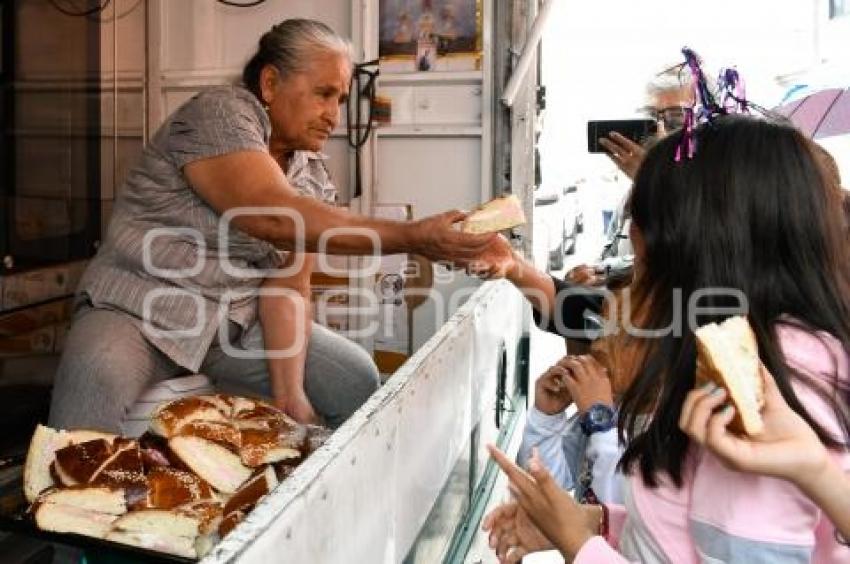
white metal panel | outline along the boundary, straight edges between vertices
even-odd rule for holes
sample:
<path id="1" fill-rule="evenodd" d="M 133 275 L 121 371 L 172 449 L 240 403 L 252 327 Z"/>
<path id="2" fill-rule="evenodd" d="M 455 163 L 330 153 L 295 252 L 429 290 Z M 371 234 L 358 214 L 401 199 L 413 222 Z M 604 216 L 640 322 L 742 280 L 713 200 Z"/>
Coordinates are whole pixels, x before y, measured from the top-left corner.
<path id="1" fill-rule="evenodd" d="M 513 348 L 522 332 L 524 301 L 518 292 L 507 282 L 488 283 L 349 420 L 332 438 L 261 504 L 205 559 L 204 563 L 285 561 L 318 563 L 345 562 L 393 563 L 403 561 L 467 441 L 474 421 L 474 406 L 490 403 L 495 399 L 475 395 L 491 388 L 489 381 L 495 378 L 487 363 L 477 357 L 495 355 L 502 338 Z M 477 338 L 476 331 L 483 327 L 499 327 L 499 332 L 482 332 L 492 337 Z"/>
<path id="2" fill-rule="evenodd" d="M 379 158 L 376 190 L 379 203 L 408 203 L 412 205 L 414 218 L 420 218 L 453 209 L 472 209 L 479 204 L 481 180 L 480 176 L 481 142 L 479 138 L 382 138 L 379 131 Z M 451 273 L 440 267 L 435 273 L 434 296 L 414 311 L 412 339 L 415 347 L 420 347 L 461 304 L 457 298 L 462 295 L 469 296 L 478 282 L 456 271 Z"/>
<path id="3" fill-rule="evenodd" d="M 377 171 L 378 203 L 408 203 L 412 205 L 414 217 L 419 218 L 454 208 L 471 209 L 479 204 L 481 179 L 479 164 L 481 156 L 481 143 L 479 139 L 469 138 L 430 139 L 416 138 L 405 139 L 399 138 L 385 139 L 379 138 L 380 157 Z"/>
<path id="4" fill-rule="evenodd" d="M 443 86 L 427 85 L 421 86 L 411 85 L 381 87 L 381 94 L 392 99 L 392 126 L 408 124 L 442 124 L 465 125 L 480 125 L 482 112 L 481 85 L 447 85 Z"/>
<path id="5" fill-rule="evenodd" d="M 297 17 L 309 18 L 322 21 L 344 36 L 348 35 L 351 28 L 351 3 L 337 0 L 301 0 L 271 1 L 252 8 L 241 8 L 229 7 L 211 0 L 172 0 L 163 3 L 162 67 L 164 72 L 204 69 L 240 69 L 255 50 L 260 37 L 275 24 L 288 18 Z"/>

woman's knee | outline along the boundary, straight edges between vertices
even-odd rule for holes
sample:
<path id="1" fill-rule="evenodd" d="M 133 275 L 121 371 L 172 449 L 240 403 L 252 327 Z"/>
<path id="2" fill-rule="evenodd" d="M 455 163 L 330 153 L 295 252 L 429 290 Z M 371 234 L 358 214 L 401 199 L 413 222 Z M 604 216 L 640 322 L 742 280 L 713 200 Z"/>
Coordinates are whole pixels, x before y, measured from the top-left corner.
<path id="1" fill-rule="evenodd" d="M 378 369 L 371 358 L 362 347 L 323 328 L 315 329 L 308 354 L 305 386 L 314 406 L 326 416 L 332 424 L 339 424 L 361 406 L 378 389 L 380 381 Z"/>
<path id="2" fill-rule="evenodd" d="M 63 427 L 89 426 L 104 430 L 117 430 L 121 420 L 147 386 L 160 379 L 170 376 L 173 368 L 158 360 L 158 353 L 132 325 L 113 314 L 101 315 L 97 312 L 89 314 L 74 322 L 55 376 L 50 418 L 51 424 Z"/>

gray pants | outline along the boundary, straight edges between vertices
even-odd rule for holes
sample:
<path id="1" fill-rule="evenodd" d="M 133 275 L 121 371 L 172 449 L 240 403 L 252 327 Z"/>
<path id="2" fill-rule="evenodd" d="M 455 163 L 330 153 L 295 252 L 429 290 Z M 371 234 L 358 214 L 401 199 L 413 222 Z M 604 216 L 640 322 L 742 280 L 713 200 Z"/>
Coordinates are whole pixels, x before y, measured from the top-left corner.
<path id="1" fill-rule="evenodd" d="M 185 369 L 176 364 L 149 343 L 136 325 L 126 315 L 109 310 L 83 307 L 76 315 L 55 378 L 49 421 L 53 428 L 88 428 L 118 433 L 128 411 L 145 390 L 159 381 L 188 373 Z M 370 356 L 358 345 L 314 322 L 307 352 L 305 371 L 305 391 L 315 410 L 332 426 L 338 426 L 366 401 L 379 385 L 378 371 Z M 228 393 L 272 396 L 266 359 L 241 359 L 228 356 L 215 341 L 209 350 L 200 371 L 211 379 L 218 390 Z M 259 350 L 263 348 L 262 332 L 258 322 L 240 336 L 241 328 L 231 323 L 234 344 L 241 342 L 246 350 Z"/>

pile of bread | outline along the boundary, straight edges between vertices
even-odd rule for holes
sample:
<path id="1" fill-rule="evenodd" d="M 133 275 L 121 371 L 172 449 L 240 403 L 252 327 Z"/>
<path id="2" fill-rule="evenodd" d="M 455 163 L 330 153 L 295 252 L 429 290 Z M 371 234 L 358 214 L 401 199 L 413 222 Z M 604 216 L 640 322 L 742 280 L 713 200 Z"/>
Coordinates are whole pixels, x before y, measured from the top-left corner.
<path id="1" fill-rule="evenodd" d="M 160 406 L 152 415 L 150 431 L 138 439 L 128 439 L 105 433 L 85 430 L 68 431 L 39 426 L 32 438 L 24 470 L 24 494 L 31 504 L 29 512 L 39 528 L 47 531 L 85 535 L 191 558 L 203 556 L 250 512 L 254 506 L 329 436 L 330 431 L 322 427 L 300 425 L 275 408 L 258 400 L 218 394 L 180 399 Z"/>

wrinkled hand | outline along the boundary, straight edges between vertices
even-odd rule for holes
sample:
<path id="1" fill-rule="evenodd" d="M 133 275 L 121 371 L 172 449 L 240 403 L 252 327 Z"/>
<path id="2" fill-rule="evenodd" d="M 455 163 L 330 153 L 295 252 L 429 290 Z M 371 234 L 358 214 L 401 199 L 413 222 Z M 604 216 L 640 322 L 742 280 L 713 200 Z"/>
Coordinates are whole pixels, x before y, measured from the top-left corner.
<path id="1" fill-rule="evenodd" d="M 600 403 L 614 407 L 612 387 L 607 369 L 592 356 L 588 355 L 574 356 L 567 355 L 557 364 L 566 370 L 565 384 L 580 413 L 586 412 L 593 404 Z"/>
<path id="2" fill-rule="evenodd" d="M 733 435 L 727 428 L 734 415 L 734 409 L 730 404 L 723 407 L 728 397 L 727 391 L 712 384 L 690 391 L 683 405 L 678 425 L 692 440 L 708 449 L 733 470 L 756 473 L 791 480 L 799 485 L 808 478 L 817 475 L 829 465 L 829 457 L 826 449 L 808 424 L 788 406 L 781 394 L 772 375 L 762 365 L 761 372 L 764 381 L 765 403 L 762 413 L 764 424 L 764 431 L 755 437 Z"/>
<path id="3" fill-rule="evenodd" d="M 600 138 L 599 142 L 608 152 L 609 158 L 616 164 L 619 169 L 627 175 L 630 179 L 634 179 L 639 167 L 642 162 L 645 155 L 645 151 L 643 147 L 617 132 L 611 132 L 608 138 Z"/>
<path id="4" fill-rule="evenodd" d="M 583 264 L 575 267 L 568 271 L 565 276 L 566 281 L 581 285 L 590 286 L 599 286 L 605 283 L 605 277 L 603 274 L 596 272 L 596 269 L 590 265 Z"/>
<path id="5" fill-rule="evenodd" d="M 564 411 L 573 401 L 566 384 L 566 379 L 569 375 L 569 370 L 558 364 L 551 367 L 538 378 L 535 384 L 535 408 L 540 411 L 548 415 L 554 415 Z"/>
<path id="6" fill-rule="evenodd" d="M 500 504 L 484 518 L 482 530 L 489 532 L 489 545 L 495 552 L 501 564 L 514 564 L 520 562 L 525 556 L 534 552 L 553 549 L 554 545 L 550 542 L 530 520 L 525 512 L 519 506 L 516 501 Z"/>
<path id="7" fill-rule="evenodd" d="M 525 472 L 508 459 L 503 453 L 491 445 L 488 448 L 492 457 L 506 474 L 511 482 L 509 487 L 519 506 L 537 528 L 561 553 L 568 562 L 572 560 L 584 544 L 597 533 L 601 515 L 601 508 L 594 506 L 585 506 L 577 504 L 568 492 L 560 488 L 541 464 L 536 449 L 532 458 L 529 462 L 529 472 Z"/>
<path id="8" fill-rule="evenodd" d="M 514 250 L 506 238 L 501 235 L 497 235 L 493 242 L 475 259 L 469 262 L 466 269 L 467 273 L 484 279 L 506 278 L 513 278 L 520 263 Z"/>
<path id="9" fill-rule="evenodd" d="M 411 251 L 420 254 L 433 261 L 448 261 L 459 267 L 464 268 L 474 261 L 478 260 L 497 239 L 499 234 L 473 234 L 463 233 L 453 226 L 464 220 L 468 214 L 457 209 L 432 216 L 413 222 L 410 226 L 413 247 Z"/>
<path id="10" fill-rule="evenodd" d="M 306 394 L 303 390 L 294 390 L 286 393 L 284 397 L 275 400 L 276 406 L 298 423 L 307 424 L 321 424 L 321 419 L 314 409 Z"/>

